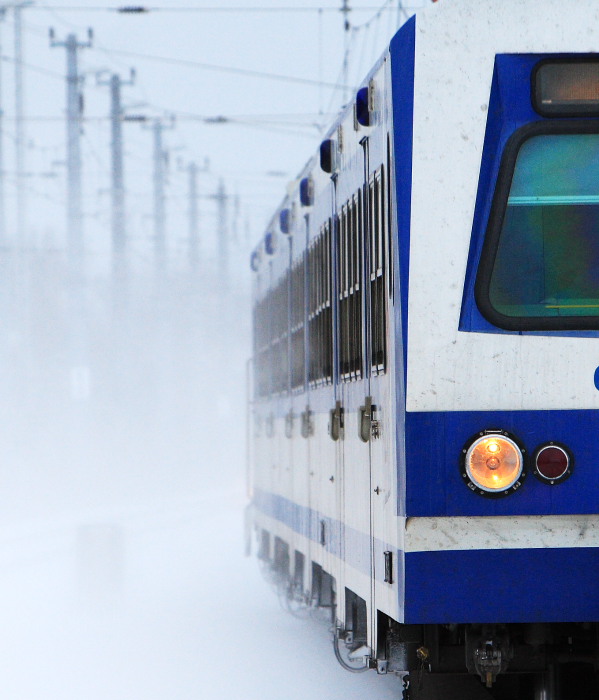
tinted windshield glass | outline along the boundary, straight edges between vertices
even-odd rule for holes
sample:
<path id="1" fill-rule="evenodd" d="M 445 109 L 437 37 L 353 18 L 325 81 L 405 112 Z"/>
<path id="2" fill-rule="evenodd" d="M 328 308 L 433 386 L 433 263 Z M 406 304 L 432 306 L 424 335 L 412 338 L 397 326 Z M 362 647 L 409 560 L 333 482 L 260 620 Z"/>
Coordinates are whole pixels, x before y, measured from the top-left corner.
<path id="1" fill-rule="evenodd" d="M 489 287 L 489 301 L 494 309 L 505 316 L 518 318 L 545 317 L 599 316 L 599 134 L 545 134 L 531 137 L 523 143 L 518 153 Z"/>

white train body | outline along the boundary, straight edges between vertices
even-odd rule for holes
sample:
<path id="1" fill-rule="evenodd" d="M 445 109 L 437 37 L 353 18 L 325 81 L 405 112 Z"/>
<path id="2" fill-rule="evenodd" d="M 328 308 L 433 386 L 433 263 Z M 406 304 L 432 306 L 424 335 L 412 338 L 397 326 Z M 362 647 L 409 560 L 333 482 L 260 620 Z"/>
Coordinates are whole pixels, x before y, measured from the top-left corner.
<path id="1" fill-rule="evenodd" d="M 264 558 L 296 600 L 332 608 L 340 642 L 365 654 L 379 672 L 431 671 L 430 677 L 475 680 L 488 697 L 522 697 L 568 698 L 563 658 L 570 638 L 571 658 L 595 675 L 597 653 L 594 622 L 599 619 L 599 453 L 595 447 L 599 426 L 599 285 L 590 262 L 599 251 L 590 230 L 599 225 L 599 178 L 593 190 L 599 117 L 599 6 L 590 0 L 442 0 L 403 26 L 286 198 L 253 256 L 255 316 L 251 518 Z M 566 80 L 580 68 L 596 95 L 571 89 L 563 109 L 553 99 L 537 102 L 543 65 L 565 67 Z M 519 472 L 503 489 L 477 481 L 477 456 L 484 446 L 518 456 Z M 584 279 L 556 291 L 577 264 Z M 411 697 L 434 697 L 430 680 Z M 543 163 L 543 176 L 522 170 Z M 495 470 L 495 455 L 484 454 L 488 469 Z M 548 248 L 540 263 L 539 234 Z M 536 274 L 546 288 L 540 300 Z"/>

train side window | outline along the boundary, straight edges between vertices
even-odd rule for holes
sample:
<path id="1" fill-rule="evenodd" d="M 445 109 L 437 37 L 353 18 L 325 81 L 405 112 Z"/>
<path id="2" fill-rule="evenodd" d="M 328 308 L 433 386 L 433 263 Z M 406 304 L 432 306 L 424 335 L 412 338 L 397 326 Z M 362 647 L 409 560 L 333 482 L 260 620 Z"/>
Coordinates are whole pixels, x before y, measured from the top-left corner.
<path id="1" fill-rule="evenodd" d="M 339 315 L 339 370 L 341 379 L 347 381 L 350 376 L 349 347 L 350 339 L 348 285 L 348 243 L 347 206 L 343 205 L 340 212 L 338 222 L 339 252 L 338 250 L 339 280 L 339 297 L 338 301 Z"/>
<path id="2" fill-rule="evenodd" d="M 324 260 L 323 264 L 324 268 L 325 284 L 323 304 L 324 347 L 323 352 L 323 376 L 326 383 L 332 383 L 333 379 L 333 328 L 332 305 L 332 229 L 331 220 L 329 220 L 324 228 L 323 234 Z"/>
<path id="3" fill-rule="evenodd" d="M 280 314 L 279 310 L 280 306 L 280 285 L 277 285 L 271 293 L 271 336 L 270 340 L 271 346 L 271 359 L 272 363 L 271 370 L 272 392 L 276 394 L 279 390 L 280 380 L 280 363 L 279 320 Z"/>
<path id="4" fill-rule="evenodd" d="M 355 195 L 342 206 L 339 218 L 339 254 L 338 258 L 339 272 L 339 350 L 340 376 L 342 381 L 352 381 L 362 378 L 362 329 L 361 262 L 362 232 L 359 196 Z"/>
<path id="5" fill-rule="evenodd" d="M 271 388 L 274 393 L 283 393 L 288 390 L 289 372 L 289 329 L 288 325 L 289 285 L 289 271 L 287 271 L 269 295 L 271 319 L 270 326 L 270 355 L 271 365 L 264 368 L 271 373 Z"/>
<path id="6" fill-rule="evenodd" d="M 272 321 L 269 313 L 272 302 L 272 297 L 270 292 L 257 302 L 254 308 L 254 350 L 255 392 L 257 397 L 263 398 L 269 396 L 271 389 L 271 374 L 269 370 L 271 363 L 271 346 L 272 330 L 271 332 Z"/>
<path id="7" fill-rule="evenodd" d="M 520 129 L 509 140 L 503 158 L 476 281 L 476 301 L 481 312 L 493 325 L 510 330 L 579 330 L 599 328 L 599 192 L 599 128 L 595 122 L 539 122 Z"/>
<path id="8" fill-rule="evenodd" d="M 291 272 L 291 317 L 290 321 L 291 367 L 291 389 L 303 388 L 305 381 L 305 339 L 304 316 L 305 292 L 305 264 L 303 259 L 293 266 Z"/>
<path id="9" fill-rule="evenodd" d="M 352 355 L 351 362 L 352 378 L 357 380 L 362 377 L 363 356 L 362 327 L 362 267 L 363 235 L 361 193 L 357 193 L 351 199 L 352 224 L 352 269 L 353 275 L 350 286 L 352 314 L 351 320 L 352 336 Z"/>
<path id="10" fill-rule="evenodd" d="M 309 362 L 308 377 L 310 384 L 314 385 L 317 380 L 318 373 L 317 369 L 318 365 L 318 351 L 319 345 L 317 315 L 317 303 L 316 280 L 317 268 L 315 259 L 316 257 L 316 243 L 312 243 L 308 251 L 308 304 Z"/>
<path id="11" fill-rule="evenodd" d="M 311 245 L 308 252 L 309 302 L 308 314 L 309 332 L 309 382 L 314 386 L 331 383 L 332 379 L 332 329 L 330 256 L 331 230 L 331 223 L 329 219 L 322 228 L 319 235 Z"/>
<path id="12" fill-rule="evenodd" d="M 370 234 L 369 257 L 370 307 L 371 361 L 371 370 L 374 375 L 383 374 L 386 370 L 386 337 L 387 315 L 386 282 L 386 262 L 388 255 L 385 248 L 388 238 L 387 229 L 385 170 L 383 166 L 371 177 L 369 185 L 369 228 Z"/>
<path id="13" fill-rule="evenodd" d="M 261 352 L 263 341 L 263 331 L 261 322 L 262 318 L 261 307 L 263 301 L 257 301 L 254 306 L 253 311 L 253 338 L 254 378 L 254 394 L 256 398 L 263 396 L 262 377 L 262 369 Z"/>

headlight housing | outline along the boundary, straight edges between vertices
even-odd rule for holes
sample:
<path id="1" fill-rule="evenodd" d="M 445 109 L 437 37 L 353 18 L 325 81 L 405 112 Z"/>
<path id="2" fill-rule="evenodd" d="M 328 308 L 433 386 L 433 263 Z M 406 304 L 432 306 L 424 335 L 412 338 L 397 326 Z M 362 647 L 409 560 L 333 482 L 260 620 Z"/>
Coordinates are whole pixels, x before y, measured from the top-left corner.
<path id="1" fill-rule="evenodd" d="M 480 433 L 469 440 L 464 447 L 462 453 L 461 474 L 468 487 L 474 492 L 480 495 L 490 497 L 504 497 L 516 491 L 521 485 L 526 475 L 525 460 L 525 450 L 509 432 L 498 430 L 488 430 Z"/>

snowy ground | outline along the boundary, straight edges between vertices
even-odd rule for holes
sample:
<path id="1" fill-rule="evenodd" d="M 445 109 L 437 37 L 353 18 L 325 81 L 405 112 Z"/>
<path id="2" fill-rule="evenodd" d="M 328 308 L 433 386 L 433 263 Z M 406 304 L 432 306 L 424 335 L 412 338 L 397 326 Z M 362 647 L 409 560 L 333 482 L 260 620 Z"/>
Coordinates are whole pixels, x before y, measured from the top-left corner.
<path id="1" fill-rule="evenodd" d="M 28 285 L 18 285 L 19 275 L 0 275 L 0 700 L 331 700 L 399 700 L 402 684 L 397 678 L 349 674 L 337 666 L 324 619 L 296 619 L 282 609 L 275 594 L 261 577 L 256 560 L 243 557 L 244 464 L 246 360 L 250 352 L 248 299 L 243 290 L 226 296 L 206 278 L 173 278 L 157 292 L 153 279 L 133 283 L 129 306 L 114 314 L 109 286 L 91 281 L 86 290 L 85 324 L 80 327 L 71 317 L 64 271 L 50 257 L 39 264 Z M 89 375 L 89 384 L 71 381 L 82 373 L 72 343 L 85 340 L 83 376 Z"/>
<path id="2" fill-rule="evenodd" d="M 400 699 L 402 683 L 394 677 L 379 677 L 373 672 L 357 675 L 343 671 L 334 659 L 325 620 L 316 618 L 298 619 L 285 612 L 260 574 L 255 559 L 243 557 L 242 497 L 237 493 L 213 492 L 202 497 L 111 512 L 86 513 L 84 523 L 75 516 L 59 521 L 22 524 L 11 532 L 4 532 L 0 544 L 0 570 L 2 574 L 2 603 L 0 615 L 0 696 L 12 700 L 188 700 L 312 700 Z"/>

